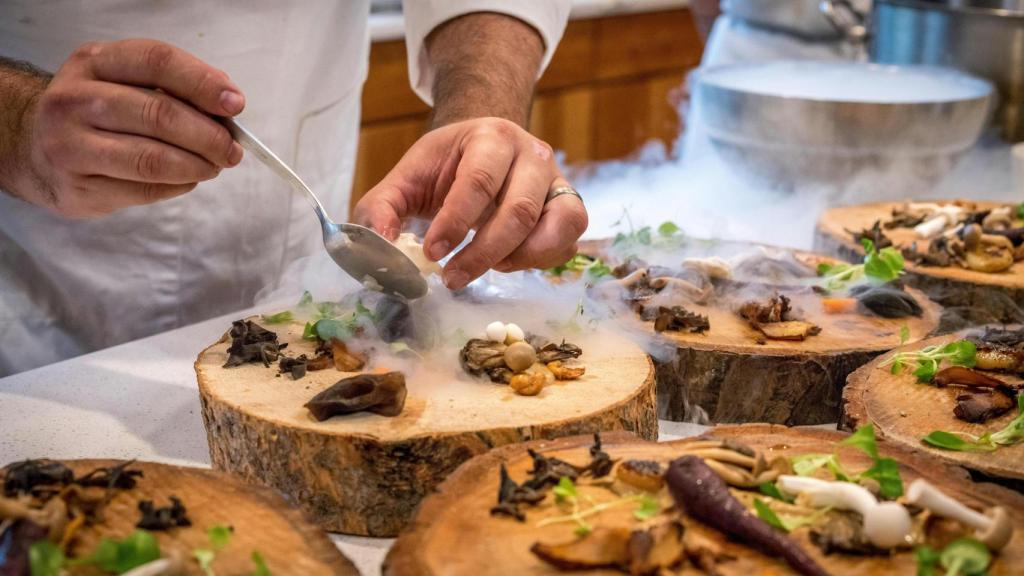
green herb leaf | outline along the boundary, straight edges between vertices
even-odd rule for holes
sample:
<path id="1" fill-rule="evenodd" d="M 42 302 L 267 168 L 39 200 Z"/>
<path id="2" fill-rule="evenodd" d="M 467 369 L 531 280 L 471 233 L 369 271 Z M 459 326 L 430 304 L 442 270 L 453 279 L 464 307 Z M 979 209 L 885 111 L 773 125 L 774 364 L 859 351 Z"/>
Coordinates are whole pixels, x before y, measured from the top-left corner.
<path id="1" fill-rule="evenodd" d="M 293 312 L 289 310 L 284 311 L 269 315 L 260 315 L 264 323 L 271 324 L 278 324 L 292 321 L 294 318 Z"/>
<path id="2" fill-rule="evenodd" d="M 1024 203 L 1021 203 L 1021 204 L 1017 206 L 1016 214 L 1018 219 L 1024 220 Z"/>
<path id="3" fill-rule="evenodd" d="M 983 543 L 971 538 L 961 538 L 950 543 L 939 553 L 939 563 L 947 569 L 946 576 L 979 576 L 985 573 L 992 559 L 991 553 Z"/>
<path id="4" fill-rule="evenodd" d="M 945 345 L 941 350 L 941 354 L 948 357 L 948 361 L 952 364 L 968 367 L 973 367 L 976 362 L 976 355 L 977 349 L 975 344 L 968 340 L 960 340 Z"/>
<path id="5" fill-rule="evenodd" d="M 229 544 L 233 533 L 233 527 L 225 525 L 215 525 L 208 528 L 207 533 L 208 539 L 212 548 L 216 551 L 219 551 Z"/>
<path id="6" fill-rule="evenodd" d="M 308 291 L 304 291 L 302 296 L 297 304 L 297 307 L 304 307 L 309 306 L 313 304 L 313 298 L 312 294 Z"/>
<path id="7" fill-rule="evenodd" d="M 859 428 L 851 435 L 839 443 L 840 445 L 853 447 L 860 450 L 875 460 L 879 458 L 874 428 L 872 424 L 868 424 Z"/>
<path id="8" fill-rule="evenodd" d="M 160 558 L 160 550 L 156 539 L 151 533 L 141 530 L 135 530 L 132 534 L 120 540 L 105 538 L 100 542 L 89 556 L 74 561 L 73 564 L 93 564 L 106 571 L 119 574 Z"/>
<path id="9" fill-rule="evenodd" d="M 823 276 L 827 275 L 833 271 L 836 265 L 825 263 L 819 263 L 816 269 L 818 276 Z"/>
<path id="10" fill-rule="evenodd" d="M 792 499 L 785 496 L 778 488 L 774 482 L 766 482 L 759 485 L 758 488 L 761 494 L 765 495 L 778 500 L 788 502 L 792 501 Z"/>
<path id="11" fill-rule="evenodd" d="M 257 551 L 253 551 L 251 558 L 255 566 L 256 567 L 251 576 L 273 576 L 261 554 Z"/>
<path id="12" fill-rule="evenodd" d="M 637 242 L 643 245 L 649 246 L 652 242 L 651 229 L 649 226 L 645 226 L 636 231 L 635 236 Z"/>
<path id="13" fill-rule="evenodd" d="M 914 549 L 914 554 L 918 567 L 917 572 L 917 576 L 935 576 L 935 566 L 939 563 L 940 553 L 927 546 L 920 546 Z"/>
<path id="14" fill-rule="evenodd" d="M 205 548 L 197 548 L 192 551 L 193 558 L 198 562 L 200 568 L 206 576 L 216 576 L 212 566 L 212 564 L 216 557 L 216 553 L 214 550 Z"/>
<path id="15" fill-rule="evenodd" d="M 588 534 L 593 530 L 592 526 L 586 523 L 582 523 L 577 526 L 574 530 L 574 534 L 581 537 Z"/>
<path id="16" fill-rule="evenodd" d="M 789 532 L 779 517 L 769 506 L 759 499 L 755 498 L 753 501 L 757 516 L 766 523 L 784 532 Z"/>
<path id="17" fill-rule="evenodd" d="M 835 460 L 835 456 L 831 454 L 807 454 L 793 457 L 791 460 L 793 467 L 795 473 L 800 476 L 809 476 L 826 465 Z"/>
<path id="18" fill-rule="evenodd" d="M 910 330 L 908 325 L 904 325 L 900 327 L 899 335 L 900 341 L 900 345 L 904 345 L 910 338 Z"/>
<path id="19" fill-rule="evenodd" d="M 314 322 L 306 322 L 303 332 L 303 336 L 302 336 L 304 340 L 317 340 L 317 335 Z"/>
<path id="20" fill-rule="evenodd" d="M 43 539 L 33 543 L 30 547 L 28 553 L 29 567 L 31 576 L 59 576 L 65 563 L 65 557 L 62 551 L 58 546 L 47 539 Z"/>
<path id="21" fill-rule="evenodd" d="M 594 260 L 592 264 L 587 268 L 587 272 L 591 277 L 598 278 L 612 274 L 612 268 L 605 263 L 599 258 Z"/>
<path id="22" fill-rule="evenodd" d="M 660 504 L 656 499 L 648 495 L 643 495 L 640 499 L 638 507 L 633 512 L 634 517 L 640 520 L 646 520 L 655 516 L 660 513 Z"/>
<path id="23" fill-rule="evenodd" d="M 899 466 L 896 460 L 889 458 L 878 458 L 869 469 L 859 475 L 862 478 L 872 478 L 878 482 L 881 496 L 889 500 L 893 500 L 901 496 L 904 492 L 902 480 L 899 473 Z"/>
<path id="24" fill-rule="evenodd" d="M 994 443 L 1000 445 L 1009 445 L 1016 444 L 1024 440 L 1024 394 L 1018 394 L 1017 398 L 1018 406 L 1018 416 L 1005 427 L 1001 430 L 991 434 L 990 440 Z"/>
<path id="25" fill-rule="evenodd" d="M 866 255 L 872 254 L 875 250 L 875 246 L 873 241 L 868 238 L 862 237 L 860 243 Z"/>
<path id="26" fill-rule="evenodd" d="M 671 221 L 665 221 L 658 227 L 657 231 L 660 236 L 665 237 L 671 237 L 681 231 L 680 227 Z"/>
<path id="27" fill-rule="evenodd" d="M 902 254 L 891 247 L 888 247 L 879 252 L 870 252 L 865 259 L 864 266 L 864 274 L 881 282 L 887 282 L 897 279 L 904 269 L 904 261 Z"/>
<path id="28" fill-rule="evenodd" d="M 977 441 L 972 441 L 955 434 L 944 431 L 933 431 L 921 439 L 924 443 L 939 449 L 968 452 L 975 451 L 980 451 L 985 452 L 996 450 L 996 445 L 988 443 L 981 443 Z"/>
<path id="29" fill-rule="evenodd" d="M 561 501 L 565 499 L 575 499 L 577 496 L 577 489 L 571 478 L 564 476 L 560 478 L 558 485 L 557 485 L 551 490 L 555 494 L 557 500 Z"/>

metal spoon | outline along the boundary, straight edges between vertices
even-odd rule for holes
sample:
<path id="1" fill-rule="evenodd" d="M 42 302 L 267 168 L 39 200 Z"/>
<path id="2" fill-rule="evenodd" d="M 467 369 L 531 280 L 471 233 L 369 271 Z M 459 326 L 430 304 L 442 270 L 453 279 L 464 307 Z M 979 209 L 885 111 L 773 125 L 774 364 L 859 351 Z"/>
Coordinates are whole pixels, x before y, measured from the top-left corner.
<path id="1" fill-rule="evenodd" d="M 427 285 L 417 266 L 404 254 L 390 242 L 369 228 L 349 223 L 337 224 L 328 217 L 319 199 L 295 172 L 250 132 L 232 118 L 220 118 L 235 140 L 291 185 L 294 190 L 304 193 L 312 205 L 321 224 L 325 248 L 332 259 L 347 273 L 358 281 L 364 283 L 371 277 L 384 291 L 402 295 L 411 300 L 426 295 Z"/>

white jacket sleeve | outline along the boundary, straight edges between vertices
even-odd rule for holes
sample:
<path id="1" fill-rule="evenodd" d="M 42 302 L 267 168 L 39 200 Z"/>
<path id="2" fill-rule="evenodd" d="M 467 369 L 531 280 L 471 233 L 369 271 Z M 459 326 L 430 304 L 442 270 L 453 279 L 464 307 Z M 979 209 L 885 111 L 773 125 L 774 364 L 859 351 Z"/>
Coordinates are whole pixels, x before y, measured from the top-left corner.
<path id="1" fill-rule="evenodd" d="M 429 63 L 424 43 L 426 36 L 437 26 L 455 17 L 474 12 L 495 12 L 515 17 L 529 24 L 536 29 L 543 39 L 545 51 L 538 77 L 547 66 L 563 34 L 571 8 L 572 0 L 404 0 L 403 5 L 410 84 L 419 97 L 429 105 L 433 106 L 431 94 L 434 72 Z"/>

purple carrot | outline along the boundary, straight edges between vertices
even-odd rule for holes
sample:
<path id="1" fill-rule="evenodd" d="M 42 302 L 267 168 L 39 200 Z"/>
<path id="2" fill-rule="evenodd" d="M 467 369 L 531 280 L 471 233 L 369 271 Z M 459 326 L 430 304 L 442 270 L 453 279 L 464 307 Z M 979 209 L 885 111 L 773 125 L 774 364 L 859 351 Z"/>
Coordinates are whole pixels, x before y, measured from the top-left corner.
<path id="1" fill-rule="evenodd" d="M 730 492 L 725 482 L 697 456 L 687 455 L 673 461 L 666 474 L 666 480 L 673 499 L 689 515 L 731 537 L 751 546 L 772 557 L 781 557 L 796 571 L 806 576 L 828 576 L 827 572 L 821 567 L 794 541 L 749 512 Z"/>

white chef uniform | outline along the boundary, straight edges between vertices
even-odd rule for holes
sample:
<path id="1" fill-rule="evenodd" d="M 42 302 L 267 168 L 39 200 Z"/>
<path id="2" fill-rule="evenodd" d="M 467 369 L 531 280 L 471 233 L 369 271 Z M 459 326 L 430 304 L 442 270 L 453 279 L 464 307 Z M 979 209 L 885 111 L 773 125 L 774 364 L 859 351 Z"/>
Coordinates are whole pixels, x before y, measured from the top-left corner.
<path id="1" fill-rule="evenodd" d="M 248 155 L 243 163 L 181 197 L 153 205 L 132 208 L 92 221 L 67 221 L 0 192 L 0 376 L 9 374 L 251 306 L 258 291 L 275 286 L 289 263 L 322 248 L 319 225 L 306 201 Z M 358 132 L 361 88 L 367 72 L 369 0 L 0 0 L 0 54 L 55 71 L 74 48 L 85 42 L 143 37 L 169 42 L 226 71 L 246 94 L 247 106 L 240 118 L 303 177 L 322 199 L 329 214 L 342 221 L 347 215 Z M 570 9 L 570 0 L 408 0 L 404 3 L 411 81 L 417 93 L 429 103 L 432 74 L 422 49 L 425 36 L 438 24 L 467 12 L 490 11 L 512 15 L 536 27 L 546 43 L 545 66 L 561 37 Z"/>

